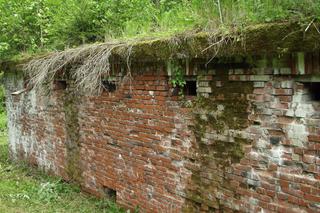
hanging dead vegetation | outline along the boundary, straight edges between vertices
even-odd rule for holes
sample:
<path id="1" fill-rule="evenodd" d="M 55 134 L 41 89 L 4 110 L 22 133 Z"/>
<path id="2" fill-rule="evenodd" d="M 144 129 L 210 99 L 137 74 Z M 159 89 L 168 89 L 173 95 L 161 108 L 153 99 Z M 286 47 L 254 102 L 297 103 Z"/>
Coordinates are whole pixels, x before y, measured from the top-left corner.
<path id="1" fill-rule="evenodd" d="M 30 77 L 29 83 L 33 86 L 34 89 L 47 92 L 51 90 L 51 82 L 58 76 L 64 76 L 67 74 L 75 81 L 75 85 L 77 85 L 77 89 L 82 90 L 90 94 L 96 93 L 96 92 L 101 90 L 101 78 L 104 76 L 108 76 L 110 71 L 110 57 L 113 49 L 116 47 L 124 46 L 125 44 L 118 42 L 110 43 L 89 45 L 67 50 L 60 52 L 56 52 L 42 58 L 32 60 L 24 66 L 24 69 Z"/>
<path id="2" fill-rule="evenodd" d="M 108 78 L 110 74 L 112 59 L 116 57 L 121 59 L 121 61 L 127 65 L 127 73 L 122 77 L 123 82 L 130 82 L 132 78 L 130 64 L 132 59 L 139 59 L 151 58 L 156 60 L 160 60 L 176 58 L 186 58 L 207 53 L 209 49 L 214 53 L 212 58 L 216 56 L 220 48 L 228 42 L 232 41 L 231 37 L 223 37 L 206 33 L 204 37 L 201 33 L 197 38 L 193 32 L 181 35 L 175 36 L 169 38 L 119 41 L 88 45 L 59 52 L 55 52 L 41 58 L 33 59 L 24 65 L 24 70 L 29 77 L 29 84 L 38 91 L 46 93 L 51 91 L 54 79 L 58 77 L 67 77 L 73 80 L 76 86 L 76 89 L 89 95 L 93 95 L 98 94 L 102 91 L 103 87 L 102 79 Z M 222 40 L 217 42 L 218 38 Z"/>
<path id="3" fill-rule="evenodd" d="M 102 91 L 103 87 L 102 79 L 107 79 L 110 75 L 112 57 L 113 58 L 117 57 L 127 64 L 127 72 L 122 81 L 130 81 L 131 77 L 130 60 L 134 50 L 133 47 L 137 45 L 137 43 L 144 44 L 148 42 L 151 46 L 154 40 L 128 40 L 126 41 L 117 41 L 100 44 L 95 44 L 83 46 L 73 49 L 69 49 L 64 51 L 52 53 L 51 54 L 41 58 L 34 59 L 25 64 L 23 68 L 26 73 L 29 77 L 29 84 L 35 89 L 41 92 L 50 92 L 54 79 L 58 77 L 66 77 L 73 80 L 76 86 L 76 89 L 85 93 L 85 94 L 92 95 L 98 94 Z"/>

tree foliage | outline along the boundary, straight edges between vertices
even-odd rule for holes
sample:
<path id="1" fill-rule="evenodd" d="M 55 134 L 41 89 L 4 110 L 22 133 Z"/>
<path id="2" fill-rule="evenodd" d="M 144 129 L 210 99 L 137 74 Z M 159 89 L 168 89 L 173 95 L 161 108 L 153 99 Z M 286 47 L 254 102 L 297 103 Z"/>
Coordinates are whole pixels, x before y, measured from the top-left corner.
<path id="1" fill-rule="evenodd" d="M 5 59 L 24 52 L 30 53 L 60 49 L 77 46 L 81 44 L 102 41 L 112 38 L 141 36 L 174 33 L 192 29 L 211 30 L 222 28 L 241 27 L 249 24 L 282 21 L 288 21 L 309 22 L 320 18 L 320 0 L 314 0 L 120 0 L 21 0 L 17 1 L 9 0 L 0 0 L 0 59 Z"/>

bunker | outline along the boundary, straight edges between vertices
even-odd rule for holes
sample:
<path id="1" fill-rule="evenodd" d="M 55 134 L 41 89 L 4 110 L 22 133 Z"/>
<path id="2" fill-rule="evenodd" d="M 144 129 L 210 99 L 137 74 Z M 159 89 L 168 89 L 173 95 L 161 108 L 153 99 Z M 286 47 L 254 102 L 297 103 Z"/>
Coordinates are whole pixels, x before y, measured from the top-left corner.
<path id="1" fill-rule="evenodd" d="M 295 24 L 267 24 L 250 27 L 243 31 L 225 35 L 213 35 L 205 33 L 167 39 L 150 39 L 127 44 L 119 43 L 93 45 L 25 61 L 25 73 L 19 63 L 3 63 L 7 93 L 6 103 L 9 119 L 10 158 L 17 161 L 25 161 L 65 180 L 78 182 L 84 190 L 97 196 L 115 199 L 118 204 L 129 209 L 139 206 L 142 212 L 320 212 L 320 102 L 319 94 L 320 77 L 319 34 L 313 27 L 306 31 Z"/>

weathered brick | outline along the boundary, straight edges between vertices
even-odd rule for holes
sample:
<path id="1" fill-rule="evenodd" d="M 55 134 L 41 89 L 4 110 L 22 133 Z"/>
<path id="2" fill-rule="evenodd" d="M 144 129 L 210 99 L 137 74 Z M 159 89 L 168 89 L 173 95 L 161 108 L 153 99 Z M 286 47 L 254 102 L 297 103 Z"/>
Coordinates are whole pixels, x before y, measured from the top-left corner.
<path id="1" fill-rule="evenodd" d="M 304 154 L 302 160 L 304 161 L 302 162 L 309 163 L 310 164 L 315 163 L 315 159 L 316 161 L 315 156 L 311 155 L 308 155 Z"/>
<path id="2" fill-rule="evenodd" d="M 292 95 L 293 94 L 293 90 L 291 89 L 274 89 L 273 92 L 274 95 Z"/>
<path id="3" fill-rule="evenodd" d="M 292 88 L 293 86 L 293 81 L 281 81 L 281 88 Z"/>
<path id="4" fill-rule="evenodd" d="M 197 90 L 197 92 L 202 93 L 211 93 L 212 92 L 212 88 L 210 87 L 199 87 Z"/>
<path id="5" fill-rule="evenodd" d="M 320 196 L 317 196 L 309 194 L 305 194 L 304 197 L 304 199 L 308 200 L 308 201 L 320 203 Z"/>
<path id="6" fill-rule="evenodd" d="M 257 88 L 263 88 L 265 85 L 265 83 L 263 82 L 256 81 L 258 82 L 254 82 L 254 87 Z"/>
<path id="7" fill-rule="evenodd" d="M 277 96 L 278 99 L 279 97 L 279 101 L 282 102 L 291 102 L 292 101 L 292 97 L 290 96 Z"/>
<path id="8" fill-rule="evenodd" d="M 262 82 L 269 81 L 271 79 L 270 75 L 230 75 L 229 78 L 229 80 L 236 81 L 255 81 Z"/>
<path id="9" fill-rule="evenodd" d="M 112 93 L 104 93 L 100 96 L 90 97 L 79 97 L 78 111 L 80 154 L 82 184 L 87 191 L 98 196 L 104 196 L 103 190 L 116 190 L 118 204 L 131 209 L 138 204 L 144 212 L 181 212 L 188 202 L 191 212 L 228 211 L 282 211 L 294 212 L 292 209 L 318 211 L 316 204 L 319 200 L 320 160 L 318 154 L 320 147 L 319 109 L 316 102 L 306 99 L 310 92 L 301 84 L 293 82 L 289 76 L 274 76 L 262 69 L 231 69 L 226 72 L 220 69 L 197 78 L 197 94 L 207 97 L 199 108 L 193 108 L 197 101 L 185 100 L 171 92 L 172 86 L 168 76 L 160 75 L 151 67 L 142 64 L 140 75 L 133 75 L 131 85 L 127 84 Z M 9 108 L 12 113 L 22 112 L 21 116 L 12 117 L 23 133 L 23 139 L 16 140 L 16 156 L 22 159 L 28 158 L 29 164 L 37 164 L 68 180 L 67 163 L 68 150 L 66 148 L 68 137 L 65 126 L 66 118 L 64 111 L 64 92 L 56 90 L 50 107 L 43 106 L 39 97 L 26 93 L 24 97 L 14 98 L 7 100 L 17 108 Z M 33 106 L 28 99 L 35 101 L 40 106 Z M 279 74 L 285 74 L 284 69 L 279 69 Z M 47 155 L 38 155 L 45 150 Z"/>
<path id="10" fill-rule="evenodd" d="M 209 87 L 210 86 L 210 82 L 208 81 L 199 81 L 198 84 L 199 87 Z"/>
<path id="11" fill-rule="evenodd" d="M 309 135 L 308 137 L 309 141 L 315 142 L 319 142 L 320 144 L 320 135 Z"/>

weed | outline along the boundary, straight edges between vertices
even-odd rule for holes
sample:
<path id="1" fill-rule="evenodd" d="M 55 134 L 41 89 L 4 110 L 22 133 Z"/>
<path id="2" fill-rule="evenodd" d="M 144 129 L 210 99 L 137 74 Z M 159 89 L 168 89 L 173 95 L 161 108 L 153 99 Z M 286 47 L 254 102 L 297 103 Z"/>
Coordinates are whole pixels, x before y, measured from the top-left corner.
<path id="1" fill-rule="evenodd" d="M 80 212 L 89 213 L 94 212 L 117 213 L 126 212 L 114 203 L 108 200 L 96 198 L 83 193 L 77 185 L 69 184 L 58 178 L 46 175 L 34 168 L 30 168 L 25 165 L 11 163 L 8 159 L 8 151 L 7 136 L 0 136 L 0 212 L 12 213 L 15 212 L 24 212 L 28 213 L 39 212 L 45 213 L 54 212 Z"/>

